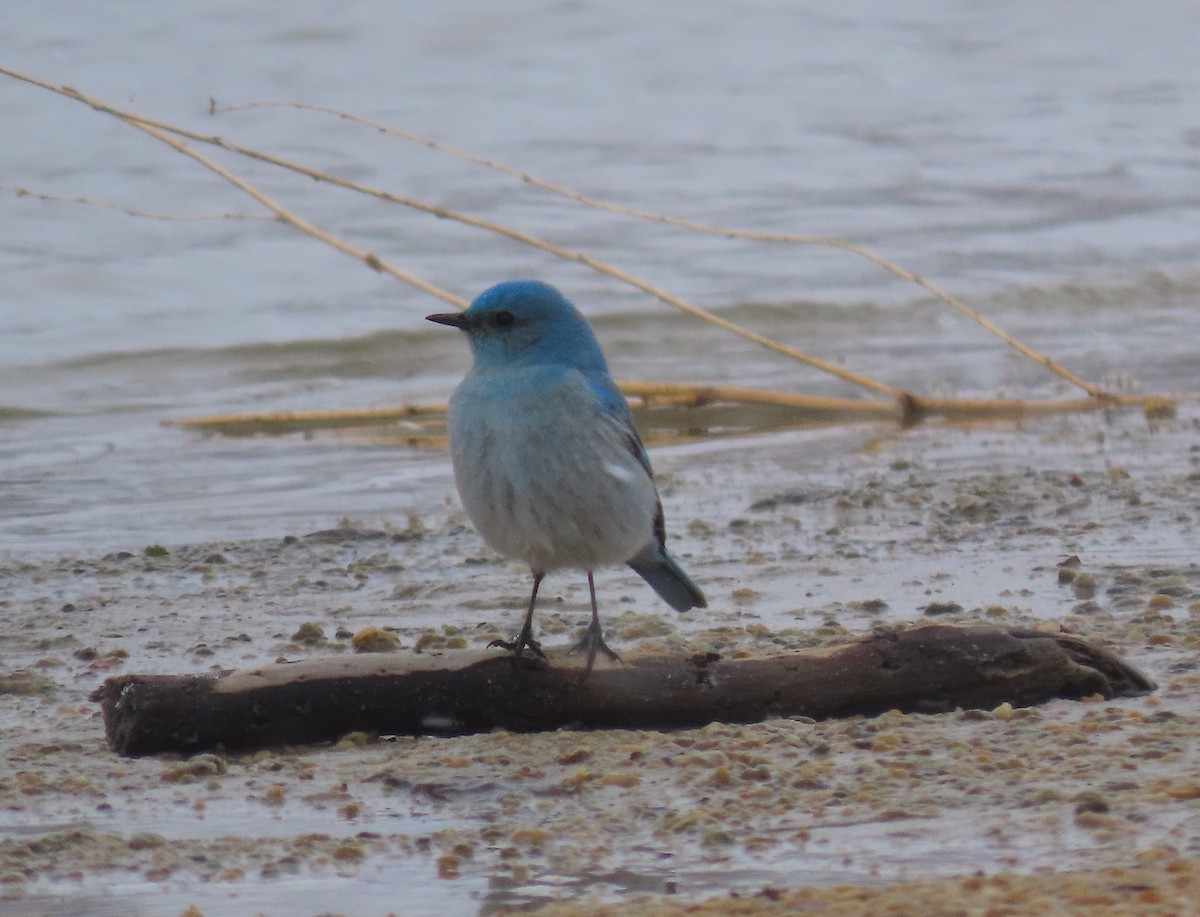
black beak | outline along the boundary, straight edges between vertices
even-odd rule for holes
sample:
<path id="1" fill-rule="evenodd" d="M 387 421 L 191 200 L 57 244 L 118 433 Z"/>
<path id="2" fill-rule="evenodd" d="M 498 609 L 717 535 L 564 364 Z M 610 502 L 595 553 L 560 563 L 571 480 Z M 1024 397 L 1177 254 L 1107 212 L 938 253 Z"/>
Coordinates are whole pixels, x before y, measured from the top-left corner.
<path id="1" fill-rule="evenodd" d="M 458 312 L 454 313 L 433 314 L 426 316 L 426 320 L 437 323 L 454 327 L 461 329 L 465 328 L 467 321 L 463 313 Z"/>

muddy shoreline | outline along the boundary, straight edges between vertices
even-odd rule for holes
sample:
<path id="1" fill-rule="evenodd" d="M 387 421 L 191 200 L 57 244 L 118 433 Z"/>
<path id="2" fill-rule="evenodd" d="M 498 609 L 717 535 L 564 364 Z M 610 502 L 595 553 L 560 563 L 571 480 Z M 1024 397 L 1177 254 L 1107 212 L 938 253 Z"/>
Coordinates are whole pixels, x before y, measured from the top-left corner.
<path id="1" fill-rule="evenodd" d="M 394 652 L 449 653 L 510 635 L 527 590 L 524 571 L 489 555 L 449 496 L 449 476 L 410 517 L 331 520 L 329 529 L 253 541 L 87 547 L 68 557 L 0 557 L 0 914 L 270 914 L 503 913 L 552 905 L 556 913 L 637 900 L 667 909 L 708 899 L 782 911 L 790 894 L 846 914 L 957 895 L 1044 911 L 1045 874 L 1064 877 L 1052 886 L 1108 894 L 1113 908 L 1149 914 L 1191 892 L 1200 851 L 1200 576 L 1195 539 L 1200 513 L 1200 417 L 1186 404 L 1177 418 L 1151 423 L 1135 412 L 963 430 L 934 425 L 905 432 L 882 426 L 705 444 L 656 454 L 675 550 L 713 600 L 705 615 L 670 613 L 633 575 L 611 570 L 597 579 L 609 640 L 624 654 L 693 650 L 752 656 L 835 642 L 879 627 L 928 620 L 1063 628 L 1113 648 L 1161 684 L 1154 696 L 1111 702 L 1055 702 L 1042 707 L 813 722 L 802 718 L 674 732 L 618 731 L 407 739 L 353 735 L 330 747 L 126 760 L 109 753 L 91 691 L 111 673 L 197 672 L 354 651 L 352 637 L 371 626 L 394 638 Z M 566 644 L 586 620 L 586 587 L 565 574 L 549 579 L 541 639 Z M 1112 870 L 1145 870 L 1139 890 L 1122 892 Z"/>

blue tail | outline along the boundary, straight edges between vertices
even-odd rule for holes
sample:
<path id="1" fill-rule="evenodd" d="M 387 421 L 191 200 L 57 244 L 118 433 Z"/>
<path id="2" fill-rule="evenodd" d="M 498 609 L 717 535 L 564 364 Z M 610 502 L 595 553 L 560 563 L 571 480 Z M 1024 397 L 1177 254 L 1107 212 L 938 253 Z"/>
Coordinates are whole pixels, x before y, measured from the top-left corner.
<path id="1" fill-rule="evenodd" d="M 682 612 L 694 607 L 707 608 L 707 601 L 700 589 L 687 575 L 672 556 L 655 540 L 651 541 L 629 561 L 628 565 L 646 581 L 675 611 Z"/>

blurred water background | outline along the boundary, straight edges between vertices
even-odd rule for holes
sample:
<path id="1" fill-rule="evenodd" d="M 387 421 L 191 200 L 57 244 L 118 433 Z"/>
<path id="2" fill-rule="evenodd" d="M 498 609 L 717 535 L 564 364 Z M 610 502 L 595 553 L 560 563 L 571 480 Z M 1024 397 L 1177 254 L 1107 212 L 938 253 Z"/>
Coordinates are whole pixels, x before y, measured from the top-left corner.
<path id="1" fill-rule="evenodd" d="M 65 2 L 14 5 L 0 34 L 0 63 L 148 115 L 226 137 L 364 182 L 520 228 L 619 266 L 679 295 L 818 355 L 924 394 L 1041 397 L 1069 394 L 1061 384 L 916 288 L 843 251 L 728 241 L 593 212 L 480 168 L 324 115 L 281 109 L 210 115 L 208 105 L 287 99 L 334 106 L 431 136 L 615 203 L 740 228 L 839 236 L 868 247 L 965 298 L 997 322 L 1091 380 L 1136 391 L 1195 390 L 1200 360 L 1200 69 L 1195 65 L 1200 6 L 1181 0 L 1146 5 L 1065 0 L 743 3 L 646 4 L 639 2 L 306 0 L 271 6 L 224 0 L 106 4 Z M 255 220 L 159 221 L 14 193 L 19 188 L 177 215 L 263 214 L 255 203 L 191 161 L 105 115 L 12 79 L 0 78 L 0 551 L 106 550 L 212 538 L 274 536 L 329 524 L 343 514 L 402 519 L 419 494 L 449 489 L 446 455 L 345 438 L 207 439 L 159 425 L 162 419 L 226 412 L 380 407 L 446 398 L 468 361 L 461 339 L 421 320 L 444 306 L 278 223 Z M 322 227 L 468 299 L 497 280 L 532 275 L 556 283 L 593 318 L 620 378 L 724 381 L 854 397 L 854 389 L 717 332 L 615 281 L 506 240 L 225 155 L 220 161 Z"/>

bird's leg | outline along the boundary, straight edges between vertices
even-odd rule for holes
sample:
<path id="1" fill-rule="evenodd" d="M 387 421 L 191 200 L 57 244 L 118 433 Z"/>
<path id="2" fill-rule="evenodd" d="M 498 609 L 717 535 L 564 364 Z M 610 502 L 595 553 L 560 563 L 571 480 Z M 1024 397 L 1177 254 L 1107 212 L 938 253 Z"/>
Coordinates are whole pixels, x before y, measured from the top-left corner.
<path id="1" fill-rule="evenodd" d="M 538 642 L 534 639 L 532 629 L 533 616 L 540 584 L 545 574 L 538 571 L 533 571 L 533 585 L 529 605 L 523 627 L 514 641 L 493 640 L 488 647 L 501 647 L 512 652 L 514 665 L 519 666 L 524 649 L 527 648 L 543 660 L 546 658 Z"/>
<path id="2" fill-rule="evenodd" d="M 618 662 L 622 661 L 617 653 L 612 650 L 604 641 L 598 613 L 593 576 L 592 572 L 588 571 L 587 575 L 590 593 L 592 614 L 591 619 L 582 639 L 570 650 L 571 654 L 586 650 L 587 654 L 587 663 L 584 677 L 591 673 L 598 652 L 602 652 L 610 659 Z"/>

